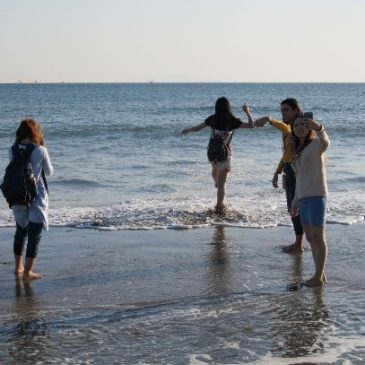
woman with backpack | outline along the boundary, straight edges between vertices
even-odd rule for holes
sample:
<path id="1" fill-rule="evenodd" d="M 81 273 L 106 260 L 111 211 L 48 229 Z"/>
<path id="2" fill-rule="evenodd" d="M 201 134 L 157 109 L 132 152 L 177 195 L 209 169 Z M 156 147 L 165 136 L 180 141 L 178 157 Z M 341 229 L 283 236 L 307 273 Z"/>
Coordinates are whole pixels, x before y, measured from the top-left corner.
<path id="1" fill-rule="evenodd" d="M 288 211 L 289 211 L 295 194 L 296 180 L 295 174 L 292 168 L 292 164 L 294 157 L 294 151 L 291 130 L 291 123 L 297 116 L 301 116 L 303 112 L 297 100 L 293 98 L 288 98 L 284 100 L 280 104 L 283 121 L 277 120 L 270 116 L 268 116 L 256 119 L 255 124 L 256 127 L 263 127 L 267 122 L 276 129 L 282 132 L 283 148 L 283 154 L 279 163 L 273 176 L 272 183 L 274 188 L 278 188 L 278 175 L 283 173 L 283 187 L 286 193 L 286 198 Z M 295 239 L 294 243 L 283 247 L 283 252 L 288 253 L 300 253 L 304 251 L 303 234 L 303 227 L 302 227 L 299 215 L 291 218 L 295 234 Z"/>
<path id="2" fill-rule="evenodd" d="M 182 136 L 192 132 L 197 132 L 207 127 L 211 127 L 211 135 L 207 153 L 212 167 L 212 175 L 217 191 L 217 202 L 215 208 L 216 214 L 224 214 L 225 210 L 224 200 L 225 194 L 225 188 L 228 174 L 231 170 L 231 164 L 232 152 L 231 141 L 234 129 L 243 128 L 253 128 L 253 119 L 250 113 L 249 106 L 245 103 L 242 108 L 248 118 L 248 123 L 243 122 L 232 114 L 231 107 L 228 99 L 224 97 L 219 97 L 215 104 L 215 114 L 211 115 L 202 123 L 190 128 L 183 129 L 181 132 Z"/>
<path id="3" fill-rule="evenodd" d="M 295 195 L 291 208 L 291 216 L 296 217 L 299 213 L 306 237 L 311 246 L 313 258 L 315 266 L 315 272 L 312 278 L 304 282 L 304 286 L 322 286 L 326 281 L 326 277 L 324 272 L 327 256 L 327 246 L 325 236 L 325 228 L 326 200 L 328 192 L 326 175 L 325 156 L 325 152 L 330 144 L 329 138 L 322 125 L 312 119 L 300 117 L 296 117 L 291 124 L 295 150 L 294 167 L 297 181 Z"/>
<path id="4" fill-rule="evenodd" d="M 25 119 L 20 124 L 16 132 L 15 144 L 10 148 L 9 155 L 11 162 L 18 153 L 27 159 L 29 172 L 34 184 L 35 192 L 32 203 L 15 202 L 11 207 L 16 221 L 16 230 L 14 240 L 15 276 L 19 279 L 40 279 L 41 275 L 37 273 L 33 272 L 35 261 L 38 251 L 38 247 L 41 237 L 42 228 L 48 229 L 48 199 L 47 184 L 45 179 L 45 175 L 50 176 L 53 172 L 53 167 L 50 160 L 47 149 L 44 145 L 44 139 L 41 127 L 39 123 L 32 119 Z M 26 238 L 28 239 L 24 265 L 23 263 L 23 250 Z"/>

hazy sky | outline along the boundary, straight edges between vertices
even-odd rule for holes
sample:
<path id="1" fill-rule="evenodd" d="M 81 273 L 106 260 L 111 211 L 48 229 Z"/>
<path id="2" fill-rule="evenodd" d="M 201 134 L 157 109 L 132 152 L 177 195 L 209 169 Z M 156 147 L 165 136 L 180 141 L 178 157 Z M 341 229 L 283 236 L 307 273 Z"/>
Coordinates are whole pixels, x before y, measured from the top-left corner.
<path id="1" fill-rule="evenodd" d="M 151 80 L 158 82 L 304 82 L 365 82 L 365 0 L 120 0 L 0 0 L 0 82 L 12 82 L 32 80 L 43 82 L 147 82 Z"/>

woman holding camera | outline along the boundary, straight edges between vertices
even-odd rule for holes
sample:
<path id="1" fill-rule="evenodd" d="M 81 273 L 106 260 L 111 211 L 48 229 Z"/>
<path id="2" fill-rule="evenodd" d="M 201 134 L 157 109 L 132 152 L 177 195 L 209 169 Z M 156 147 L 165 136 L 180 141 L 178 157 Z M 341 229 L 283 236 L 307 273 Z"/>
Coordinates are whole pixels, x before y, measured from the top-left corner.
<path id="1" fill-rule="evenodd" d="M 297 217 L 299 213 L 306 237 L 311 246 L 313 258 L 315 266 L 315 272 L 312 278 L 304 282 L 304 286 L 322 286 L 326 281 L 326 277 L 324 272 L 327 256 L 327 246 L 325 238 L 325 230 L 326 198 L 328 193 L 327 184 L 325 162 L 325 152 L 330 144 L 329 138 L 322 125 L 312 119 L 297 117 L 292 123 L 292 133 L 294 138 L 295 154 L 294 163 L 293 163 L 296 175 L 296 187 L 295 196 L 292 203 L 291 212 L 292 217 Z"/>

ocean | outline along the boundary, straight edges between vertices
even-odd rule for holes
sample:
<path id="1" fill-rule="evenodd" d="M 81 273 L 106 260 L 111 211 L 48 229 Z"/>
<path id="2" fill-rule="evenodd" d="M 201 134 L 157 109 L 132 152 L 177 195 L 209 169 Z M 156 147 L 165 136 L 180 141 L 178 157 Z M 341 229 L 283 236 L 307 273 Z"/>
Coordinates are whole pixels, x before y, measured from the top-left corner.
<path id="1" fill-rule="evenodd" d="M 50 230 L 42 238 L 36 269 L 45 276 L 32 282 L 13 279 L 12 239 L 14 232 L 14 219 L 3 198 L 0 205 L 0 364 L 157 364 L 178 364 L 201 365 L 221 364 L 288 365 L 294 364 L 359 365 L 365 362 L 364 255 L 365 170 L 364 166 L 365 84 L 6 84 L 0 84 L 0 172 L 8 164 L 8 147 L 13 143 L 16 128 L 24 117 L 30 116 L 41 121 L 55 172 L 50 179 Z M 279 246 L 290 243 L 293 236 L 283 189 L 274 189 L 270 181 L 282 154 L 282 134 L 268 125 L 261 129 L 241 129 L 234 132 L 232 172 L 228 179 L 226 199 L 229 213 L 223 218 L 212 218 L 207 212 L 215 205 L 216 194 L 206 155 L 209 129 L 183 137 L 179 134 L 182 129 L 200 123 L 213 112 L 216 99 L 224 95 L 232 102 L 234 115 L 244 119 L 240 106 L 247 101 L 255 117 L 270 115 L 280 119 L 280 100 L 293 96 L 324 125 L 332 142 L 327 155 L 329 192 L 327 217 L 329 254 L 327 268 L 328 283 L 323 287 L 289 290 L 313 273 L 313 259 L 307 243 L 303 255 L 285 255 Z"/>
<path id="2" fill-rule="evenodd" d="M 55 174 L 50 179 L 50 224 L 54 226 L 67 226 L 116 230 L 169 228 L 178 229 L 211 226 L 218 222 L 207 213 L 215 204 L 216 195 L 206 155 L 209 129 L 181 138 L 180 131 L 184 128 L 199 123 L 213 113 L 216 99 L 225 95 L 232 103 L 234 115 L 245 120 L 241 107 L 243 102 L 248 102 L 255 117 L 270 115 L 280 119 L 280 101 L 288 97 L 297 97 L 305 111 L 312 111 L 316 119 L 323 123 L 332 142 L 328 152 L 328 179 L 330 192 L 327 223 L 350 224 L 364 220 L 365 202 L 363 188 L 365 180 L 364 154 L 365 116 L 365 84 L 226 84 L 222 83 L 172 84 L 147 83 L 142 84 L 0 84 L 0 172 L 8 162 L 8 147 L 13 143 L 15 131 L 21 119 L 29 115 L 42 123 L 50 156 L 55 168 Z M 282 153 L 281 133 L 270 126 L 261 129 L 240 129 L 234 134 L 232 172 L 228 179 L 226 199 L 228 210 L 227 217 L 217 223 L 233 226 L 261 228 L 291 224 L 286 208 L 284 192 L 271 186 L 271 178 Z M 15 224 L 4 199 L 0 206 L 0 226 L 10 226 Z"/>

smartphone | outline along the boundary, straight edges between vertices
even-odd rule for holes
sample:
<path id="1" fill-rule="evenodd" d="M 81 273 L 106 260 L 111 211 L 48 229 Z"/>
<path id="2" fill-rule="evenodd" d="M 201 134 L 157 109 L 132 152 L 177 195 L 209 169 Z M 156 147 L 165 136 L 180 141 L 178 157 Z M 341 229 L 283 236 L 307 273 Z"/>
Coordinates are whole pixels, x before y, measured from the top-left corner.
<path id="1" fill-rule="evenodd" d="M 313 119 L 313 112 L 304 112 L 303 114 L 303 118 L 306 119 Z"/>

